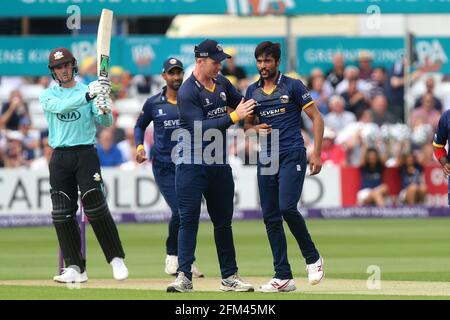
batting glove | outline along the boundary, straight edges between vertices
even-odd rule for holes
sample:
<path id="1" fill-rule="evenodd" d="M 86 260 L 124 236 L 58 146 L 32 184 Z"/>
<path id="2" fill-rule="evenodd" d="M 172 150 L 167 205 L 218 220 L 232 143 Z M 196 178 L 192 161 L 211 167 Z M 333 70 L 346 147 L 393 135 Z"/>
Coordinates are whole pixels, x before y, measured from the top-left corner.
<path id="1" fill-rule="evenodd" d="M 104 81 L 103 79 L 101 83 L 99 80 L 97 80 L 90 83 L 89 82 L 88 89 L 88 94 L 91 100 L 97 96 L 101 95 L 108 96 L 111 90 L 111 85 L 109 81 Z"/>
<path id="2" fill-rule="evenodd" d="M 94 105 L 97 109 L 99 114 L 103 115 L 108 114 L 111 112 L 112 108 L 112 101 L 110 97 L 106 95 L 98 95 L 94 100 Z"/>

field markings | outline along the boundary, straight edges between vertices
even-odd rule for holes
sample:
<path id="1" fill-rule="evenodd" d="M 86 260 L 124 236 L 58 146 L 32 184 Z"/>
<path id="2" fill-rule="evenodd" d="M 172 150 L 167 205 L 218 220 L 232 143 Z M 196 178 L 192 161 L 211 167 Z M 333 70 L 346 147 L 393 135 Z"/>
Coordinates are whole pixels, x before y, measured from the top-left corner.
<path id="1" fill-rule="evenodd" d="M 296 293 L 319 294 L 344 294 L 367 295 L 394 295 L 417 296 L 450 296 L 450 283 L 444 282 L 404 281 L 381 281 L 381 289 L 368 289 L 366 280 L 344 279 L 324 279 L 319 285 L 313 286 L 309 285 L 305 279 L 295 279 L 297 287 Z M 112 289 L 156 290 L 163 291 L 172 280 L 171 278 L 166 278 L 162 279 L 129 279 L 125 281 L 118 281 L 107 279 L 90 279 L 86 284 L 81 284 L 81 288 Z M 57 287 L 63 287 L 66 285 L 56 283 L 51 280 L 0 280 L 0 286 L 34 286 Z M 198 292 L 219 291 L 220 282 L 220 278 L 203 278 L 201 279 L 194 279 L 194 289 Z M 246 277 L 245 280 L 254 285 L 256 289 L 262 284 L 267 282 L 268 278 L 254 277 Z"/>

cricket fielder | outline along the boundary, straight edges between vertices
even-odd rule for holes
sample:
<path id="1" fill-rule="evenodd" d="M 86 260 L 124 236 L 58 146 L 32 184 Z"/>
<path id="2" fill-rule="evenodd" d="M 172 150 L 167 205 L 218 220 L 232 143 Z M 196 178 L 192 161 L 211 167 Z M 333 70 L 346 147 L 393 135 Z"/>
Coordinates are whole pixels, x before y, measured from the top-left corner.
<path id="1" fill-rule="evenodd" d="M 48 123 L 49 135 L 49 144 L 54 150 L 52 157 L 49 164 L 53 222 L 64 258 L 66 267 L 61 275 L 54 276 L 54 280 L 61 283 L 84 282 L 88 280 L 85 263 L 82 256 L 80 230 L 76 218 L 78 195 L 79 188 L 85 212 L 103 251 L 107 261 L 112 266 L 114 279 L 123 280 L 128 277 L 128 271 L 123 260 L 125 256 L 116 226 L 110 213 L 105 197 L 99 161 L 95 147 L 96 122 L 104 126 L 110 126 L 112 122 L 111 107 L 112 103 L 109 97 L 110 87 L 109 81 L 94 81 L 87 86 L 76 81 L 74 77 L 77 72 L 77 61 L 69 50 L 62 48 L 55 48 L 49 55 L 49 68 L 53 78 L 60 84 L 44 91 L 40 97 L 40 102 Z"/>
<path id="2" fill-rule="evenodd" d="M 268 133 L 267 143 L 261 146 L 267 157 L 261 151 L 258 155 L 258 165 L 257 174 L 261 205 L 264 221 L 273 256 L 275 275 L 268 283 L 260 286 L 260 292 L 286 292 L 296 290 L 290 265 L 288 261 L 286 237 L 283 227 L 283 219 L 286 221 L 297 242 L 306 261 L 309 281 L 313 285 L 319 283 L 324 276 L 323 261 L 312 240 L 308 231 L 304 220 L 297 207 L 302 191 L 307 164 L 306 151 L 300 129 L 300 117 L 303 110 L 313 122 L 314 138 L 314 151 L 309 161 L 311 175 L 319 174 L 321 167 L 320 155 L 324 128 L 323 120 L 309 93 L 301 81 L 293 79 L 284 75 L 278 70 L 281 62 L 281 50 L 279 44 L 266 41 L 259 44 L 255 50 L 255 58 L 260 77 L 258 81 L 249 86 L 246 93 L 246 99 L 254 99 L 257 103 L 254 115 L 250 115 L 245 121 L 245 130 L 252 128 L 261 134 L 263 130 Z M 273 173 L 265 173 L 264 169 L 272 165 L 267 159 L 278 163 L 278 170 Z M 279 133 L 279 141 L 272 141 L 271 136 L 276 128 Z M 260 124 L 254 126 L 254 120 L 257 115 Z M 278 151 L 273 150 L 274 144 L 277 144 Z"/>
<path id="3" fill-rule="evenodd" d="M 165 272 L 170 275 L 176 275 L 178 267 L 178 239 L 179 223 L 178 202 L 175 187 L 175 164 L 172 160 L 172 152 L 175 148 L 177 143 L 172 137 L 173 132 L 180 127 L 180 123 L 177 104 L 177 94 L 183 80 L 184 70 L 182 62 L 175 58 L 169 58 L 163 64 L 162 76 L 166 82 L 166 86 L 157 94 L 149 98 L 145 103 L 141 113 L 136 122 L 134 130 L 135 145 L 137 149 L 136 160 L 139 164 L 147 160 L 143 144 L 145 131 L 149 125 L 153 120 L 154 126 L 154 144 L 151 149 L 150 158 L 152 161 L 152 169 L 155 180 L 165 200 L 169 206 L 172 212 L 168 230 L 168 236 L 166 242 L 166 251 Z M 197 268 L 194 263 L 191 270 L 194 277 L 203 277 L 204 275 Z"/>
<path id="4" fill-rule="evenodd" d="M 446 110 L 441 116 L 434 136 L 433 143 L 434 153 L 436 158 L 442 166 L 443 172 L 445 176 L 448 180 L 448 203 L 450 206 L 450 168 L 449 157 L 445 148 L 447 142 L 450 138 L 450 110 Z"/>
<path id="5" fill-rule="evenodd" d="M 189 292 L 193 290 L 191 267 L 194 258 L 201 206 L 202 195 L 205 197 L 207 208 L 214 227 L 214 236 L 222 278 L 220 290 L 225 291 L 254 291 L 253 286 L 243 281 L 238 274 L 232 230 L 234 183 L 231 169 L 226 160 L 226 129 L 251 113 L 254 106 L 254 100 L 244 102 L 242 97 L 227 79 L 219 74 L 222 60 L 231 57 L 223 52 L 222 46 L 213 40 L 205 40 L 195 47 L 195 68 L 191 76 L 184 82 L 179 91 L 177 99 L 180 117 L 180 125 L 185 134 L 180 135 L 180 151 L 176 169 L 176 188 L 179 205 L 180 223 L 178 239 L 178 258 L 179 266 L 177 279 L 167 287 L 167 292 Z M 227 106 L 236 109 L 231 113 L 227 114 Z M 210 144 L 220 145 L 211 151 Z"/>

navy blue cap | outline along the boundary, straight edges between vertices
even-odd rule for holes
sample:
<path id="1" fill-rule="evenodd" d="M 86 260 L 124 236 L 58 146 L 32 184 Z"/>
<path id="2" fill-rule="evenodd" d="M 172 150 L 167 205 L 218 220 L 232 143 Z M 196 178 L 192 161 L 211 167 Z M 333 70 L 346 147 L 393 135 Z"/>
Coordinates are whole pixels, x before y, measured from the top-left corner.
<path id="1" fill-rule="evenodd" d="M 195 57 L 198 58 L 208 58 L 208 57 L 218 62 L 220 62 L 224 60 L 225 59 L 230 58 L 232 57 L 224 52 L 222 47 L 218 42 L 214 40 L 207 39 L 202 42 L 199 45 L 195 46 Z"/>
<path id="2" fill-rule="evenodd" d="M 162 72 L 165 73 L 171 70 L 172 68 L 177 67 L 183 70 L 184 70 L 183 63 L 179 60 L 175 58 L 171 57 L 164 61 L 163 66 Z"/>

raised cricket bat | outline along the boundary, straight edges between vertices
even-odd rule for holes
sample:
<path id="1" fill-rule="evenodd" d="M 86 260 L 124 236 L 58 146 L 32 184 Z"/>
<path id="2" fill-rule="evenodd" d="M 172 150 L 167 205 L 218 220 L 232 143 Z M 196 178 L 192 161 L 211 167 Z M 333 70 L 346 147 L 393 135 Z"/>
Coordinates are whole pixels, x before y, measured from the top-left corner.
<path id="1" fill-rule="evenodd" d="M 97 72 L 99 78 L 109 78 L 110 60 L 110 50 L 111 36 L 113 15 L 113 11 L 107 9 L 103 9 L 101 15 L 98 27 L 97 40 Z"/>

